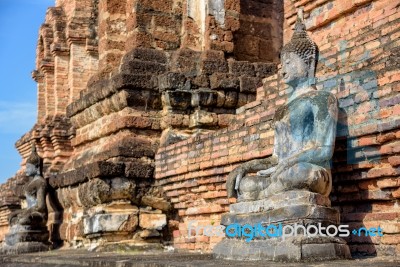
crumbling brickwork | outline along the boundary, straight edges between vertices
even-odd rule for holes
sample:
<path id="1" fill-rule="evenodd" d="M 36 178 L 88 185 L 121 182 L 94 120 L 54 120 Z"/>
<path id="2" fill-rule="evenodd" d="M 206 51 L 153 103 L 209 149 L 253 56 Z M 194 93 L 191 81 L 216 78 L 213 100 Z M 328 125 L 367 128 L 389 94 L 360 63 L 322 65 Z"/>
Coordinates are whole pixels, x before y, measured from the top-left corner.
<path id="1" fill-rule="evenodd" d="M 256 95 L 255 88 L 260 85 L 263 78 L 274 73 L 282 38 L 267 37 L 276 42 L 274 58 L 262 58 L 259 54 L 253 55 L 252 62 L 238 61 L 233 52 L 237 42 L 233 37 L 243 21 L 237 16 L 240 12 L 240 1 L 143 1 L 87 0 L 61 1 L 47 11 L 45 22 L 39 32 L 36 68 L 32 75 L 38 85 L 38 121 L 34 128 L 17 142 L 17 148 L 25 160 L 31 143 L 36 143 L 39 153 L 44 159 L 44 173 L 50 185 L 51 193 L 48 198 L 49 212 L 49 226 L 53 241 L 64 241 L 68 244 L 77 245 L 132 240 L 136 242 L 150 242 L 155 239 L 167 240 L 172 226 L 166 227 L 166 216 L 174 217 L 174 213 L 166 199 L 161 187 L 154 187 L 154 158 L 159 145 L 169 144 L 203 133 L 210 133 L 227 126 L 237 108 L 255 100 Z M 264 21 L 271 30 L 276 28 L 270 26 L 283 20 L 283 13 L 278 8 L 275 16 L 271 10 Z M 277 37 L 281 28 L 272 31 Z M 159 225 L 148 224 L 150 219 Z M 250 38 L 241 36 L 242 42 Z M 22 169 L 18 174 L 23 178 Z"/>
<path id="2" fill-rule="evenodd" d="M 341 224 L 349 224 L 351 229 L 363 226 L 384 228 L 384 237 L 351 237 L 347 240 L 353 253 L 365 255 L 399 255 L 400 243 L 398 224 L 399 172 L 399 77 L 398 73 L 399 19 L 399 4 L 395 1 L 377 1 L 285 1 L 285 19 L 284 36 L 287 41 L 296 17 L 296 8 L 304 7 L 307 26 L 320 49 L 320 57 L 317 72 L 317 89 L 330 91 L 338 97 L 340 107 L 337 138 L 333 164 L 334 185 L 331 197 L 333 206 L 341 212 Z M 285 102 L 288 89 L 280 81 L 279 74 L 265 78 L 263 88 L 258 90 L 257 100 L 237 110 L 237 114 L 226 129 L 210 134 L 196 137 L 159 149 L 156 158 L 156 178 L 159 185 L 163 187 L 179 214 L 179 229 L 174 231 L 175 246 L 187 249 L 211 249 L 220 239 L 216 237 L 198 236 L 189 238 L 187 229 L 190 221 L 200 225 L 218 224 L 221 214 L 228 211 L 228 204 L 235 200 L 226 198 L 225 183 L 227 174 L 240 163 L 256 158 L 268 156 L 272 153 L 273 141 L 272 117 L 276 109 Z"/>
<path id="3" fill-rule="evenodd" d="M 331 198 L 333 205 L 340 211 L 342 222 L 352 226 L 381 226 L 386 234 L 382 237 L 354 238 L 347 240 L 353 253 L 396 255 L 400 253 L 398 211 L 399 185 L 399 73 L 399 3 L 390 0 L 280 1 L 221 0 L 215 1 L 183 0 L 150 1 L 146 0 L 57 0 L 55 7 L 49 8 L 38 38 L 36 69 L 32 74 L 38 88 L 38 120 L 34 127 L 15 144 L 25 164 L 32 142 L 36 143 L 40 155 L 44 158 L 45 176 L 51 188 L 48 198 L 50 239 L 70 245 L 94 245 L 120 241 L 150 243 L 171 240 L 175 248 L 209 250 L 221 239 L 207 236 L 188 237 L 188 221 L 204 224 L 219 224 L 221 214 L 228 211 L 228 206 L 235 199 L 228 199 L 225 189 L 226 175 L 241 162 L 271 155 L 274 138 L 272 120 L 275 110 L 286 101 L 288 90 L 281 82 L 278 72 L 279 52 L 291 35 L 297 8 L 303 7 L 307 28 L 320 50 L 317 88 L 334 93 L 338 97 L 340 108 L 336 146 L 333 164 L 334 188 Z M 10 202 L 0 202 L 0 227 L 6 228 L 5 215 L 20 203 L 16 192 Z M 15 192 L 21 191 L 24 179 L 22 167 L 16 177 Z M 11 180 L 1 188 L 11 193 Z"/>

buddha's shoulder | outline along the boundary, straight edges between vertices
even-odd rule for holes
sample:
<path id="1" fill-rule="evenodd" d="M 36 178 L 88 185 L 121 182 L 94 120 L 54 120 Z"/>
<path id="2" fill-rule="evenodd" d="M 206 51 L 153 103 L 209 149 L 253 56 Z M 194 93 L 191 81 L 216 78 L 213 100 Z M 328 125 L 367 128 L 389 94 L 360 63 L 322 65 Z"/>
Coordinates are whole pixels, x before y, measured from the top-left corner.
<path id="1" fill-rule="evenodd" d="M 300 96 L 300 98 L 304 99 L 305 98 L 316 99 L 320 98 L 322 99 L 326 99 L 331 98 L 336 99 L 336 96 L 330 92 L 326 91 L 318 90 L 312 90 Z"/>
<path id="2" fill-rule="evenodd" d="M 291 104 L 295 105 L 302 102 L 310 102 L 310 104 L 321 106 L 321 105 L 324 106 L 337 105 L 337 99 L 335 95 L 330 92 L 317 90 L 313 90 L 302 95 L 297 99 L 288 104 L 290 105 Z"/>
<path id="3" fill-rule="evenodd" d="M 333 108 L 337 106 L 337 99 L 335 95 L 329 92 L 325 91 L 314 90 L 303 94 L 288 103 L 282 105 L 276 110 L 275 115 L 275 121 L 280 120 L 285 114 L 291 110 L 296 109 L 304 105 L 312 107 L 318 107 L 318 109 L 323 110 Z"/>

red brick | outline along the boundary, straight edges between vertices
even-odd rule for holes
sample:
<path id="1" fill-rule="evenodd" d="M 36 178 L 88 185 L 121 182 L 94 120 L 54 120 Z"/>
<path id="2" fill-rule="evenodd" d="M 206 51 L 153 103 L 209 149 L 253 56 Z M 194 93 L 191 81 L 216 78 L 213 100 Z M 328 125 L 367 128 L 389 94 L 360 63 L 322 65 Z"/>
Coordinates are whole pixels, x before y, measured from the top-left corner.
<path id="1" fill-rule="evenodd" d="M 396 139 L 396 134 L 392 132 L 384 134 L 383 135 L 381 134 L 376 137 L 376 140 L 381 144 Z"/>
<path id="2" fill-rule="evenodd" d="M 400 244 L 400 234 L 384 234 L 381 238 L 382 245 L 383 244 Z"/>
<path id="3" fill-rule="evenodd" d="M 369 181 L 365 181 L 358 184 L 358 186 L 360 189 L 367 190 L 373 190 L 378 189 L 378 187 L 376 183 L 378 183 L 374 180 L 367 180 Z"/>
<path id="4" fill-rule="evenodd" d="M 174 230 L 173 233 L 173 237 L 175 238 L 180 237 L 180 231 L 178 230 Z"/>
<path id="5" fill-rule="evenodd" d="M 392 192 L 392 196 L 395 198 L 400 198 L 400 188 Z"/>
<path id="6" fill-rule="evenodd" d="M 364 213 L 364 220 L 370 221 L 379 220 L 393 220 L 397 219 L 400 214 L 400 213 L 396 212 L 389 212 L 385 213 Z"/>
<path id="7" fill-rule="evenodd" d="M 386 179 L 378 180 L 377 183 L 376 183 L 379 188 L 387 188 L 396 187 L 400 186 L 400 179 L 398 178 L 388 178 Z"/>
<path id="8" fill-rule="evenodd" d="M 394 167 L 395 167 L 400 165 L 400 156 L 392 156 L 388 158 L 389 163 Z"/>
<path id="9" fill-rule="evenodd" d="M 368 171 L 367 176 L 369 178 L 373 178 L 387 176 L 393 176 L 399 173 L 394 168 L 390 167 L 384 167 L 382 168 L 375 168 Z"/>

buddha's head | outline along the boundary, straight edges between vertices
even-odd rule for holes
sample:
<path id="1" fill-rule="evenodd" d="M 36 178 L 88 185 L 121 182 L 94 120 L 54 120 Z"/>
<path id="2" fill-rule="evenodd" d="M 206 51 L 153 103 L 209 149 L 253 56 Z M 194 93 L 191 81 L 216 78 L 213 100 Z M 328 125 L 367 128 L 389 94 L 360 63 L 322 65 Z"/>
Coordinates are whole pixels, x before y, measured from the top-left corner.
<path id="1" fill-rule="evenodd" d="M 294 87 L 301 83 L 314 78 L 315 76 L 315 71 L 318 49 L 316 45 L 307 34 L 305 26 L 303 22 L 302 12 L 300 12 L 297 19 L 293 36 L 289 43 L 288 43 L 282 48 L 281 55 L 282 68 L 281 72 L 284 82 Z"/>
<path id="2" fill-rule="evenodd" d="M 40 174 L 41 157 L 37 154 L 36 147 L 33 143 L 31 153 L 26 162 L 26 167 L 25 171 L 27 176 L 31 176 L 38 175 Z"/>

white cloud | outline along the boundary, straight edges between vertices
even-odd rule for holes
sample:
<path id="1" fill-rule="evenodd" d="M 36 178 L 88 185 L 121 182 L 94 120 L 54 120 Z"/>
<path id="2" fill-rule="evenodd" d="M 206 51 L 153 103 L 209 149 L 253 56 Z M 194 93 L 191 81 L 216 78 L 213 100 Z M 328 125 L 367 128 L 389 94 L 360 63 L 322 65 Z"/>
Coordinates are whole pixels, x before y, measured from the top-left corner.
<path id="1" fill-rule="evenodd" d="M 37 109 L 36 104 L 27 102 L 10 102 L 0 101 L 0 134 L 23 134 L 31 129 L 36 121 L 37 115 Z"/>

